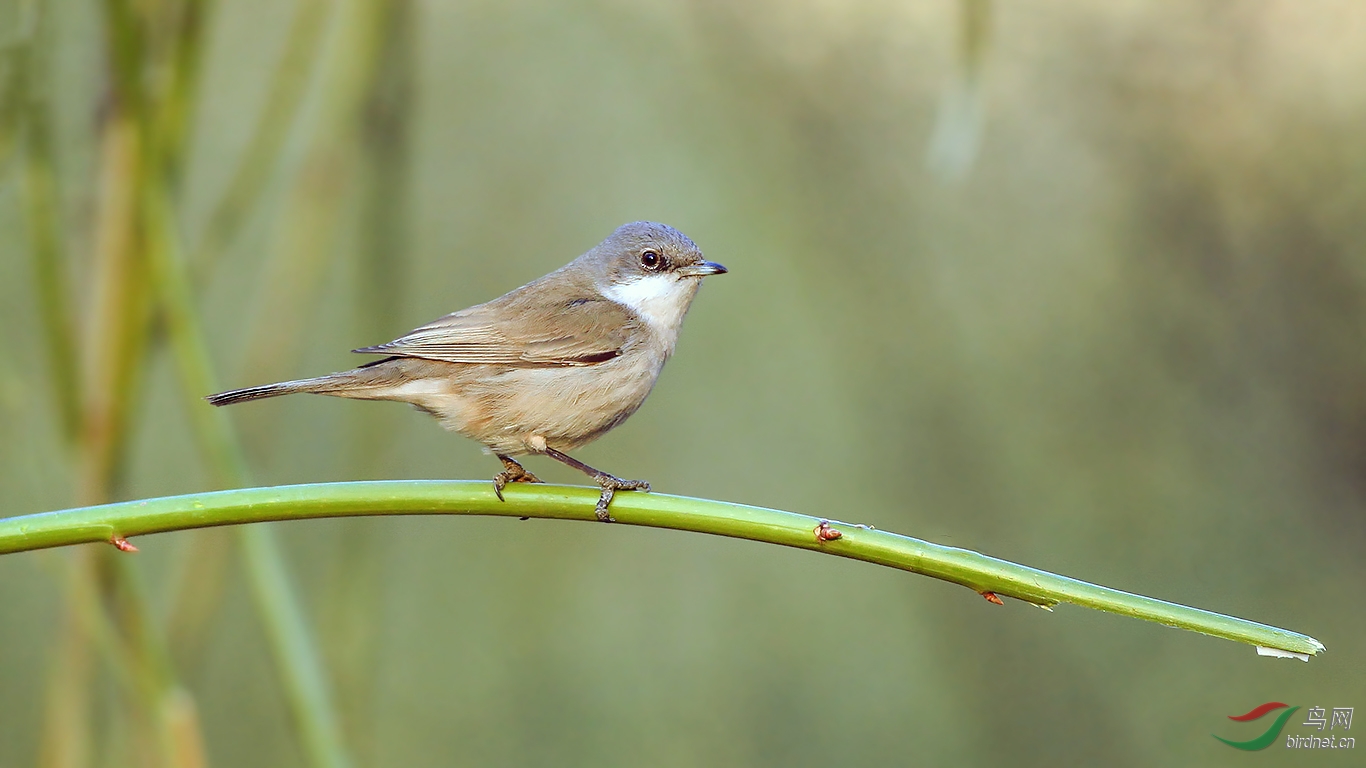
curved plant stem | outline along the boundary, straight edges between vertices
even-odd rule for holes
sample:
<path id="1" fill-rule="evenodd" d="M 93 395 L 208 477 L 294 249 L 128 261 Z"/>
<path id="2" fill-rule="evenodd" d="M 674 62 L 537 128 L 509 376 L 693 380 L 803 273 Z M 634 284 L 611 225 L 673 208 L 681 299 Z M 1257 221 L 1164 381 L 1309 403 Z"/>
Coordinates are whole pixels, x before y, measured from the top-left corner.
<path id="1" fill-rule="evenodd" d="M 1284 652 L 1308 656 L 1324 652 L 1324 645 L 1311 637 L 1275 627 L 1103 587 L 964 550 L 833 520 L 827 529 L 820 520 L 805 515 L 724 502 L 650 493 L 619 493 L 611 509 L 620 524 L 695 531 L 807 549 L 893 567 L 966 586 L 984 595 L 1011 597 L 1046 608 L 1071 603 Z M 506 502 L 498 501 L 488 481 L 388 481 L 314 484 L 232 490 L 119 503 L 0 519 L 0 554 L 194 528 L 271 521 L 366 515 L 413 514 L 466 514 L 593 521 L 598 489 L 544 485 L 515 485 L 504 490 Z M 839 531 L 840 536 L 819 542 L 816 529 Z"/>

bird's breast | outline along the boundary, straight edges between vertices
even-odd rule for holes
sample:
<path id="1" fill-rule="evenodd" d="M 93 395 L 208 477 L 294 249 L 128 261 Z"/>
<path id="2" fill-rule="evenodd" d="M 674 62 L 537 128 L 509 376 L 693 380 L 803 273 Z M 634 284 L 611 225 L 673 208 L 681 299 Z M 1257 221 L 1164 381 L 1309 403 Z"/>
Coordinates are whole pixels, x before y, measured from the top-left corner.
<path id="1" fill-rule="evenodd" d="M 553 367 L 504 367 L 472 381 L 463 389 L 469 407 L 446 425 L 479 441 L 500 453 L 519 454 L 536 450 L 528 441 L 535 437 L 544 438 L 548 446 L 566 451 L 589 442 L 623 422 L 641 406 L 656 381 L 668 354 L 655 343 L 627 349 L 621 356 L 596 365 Z"/>

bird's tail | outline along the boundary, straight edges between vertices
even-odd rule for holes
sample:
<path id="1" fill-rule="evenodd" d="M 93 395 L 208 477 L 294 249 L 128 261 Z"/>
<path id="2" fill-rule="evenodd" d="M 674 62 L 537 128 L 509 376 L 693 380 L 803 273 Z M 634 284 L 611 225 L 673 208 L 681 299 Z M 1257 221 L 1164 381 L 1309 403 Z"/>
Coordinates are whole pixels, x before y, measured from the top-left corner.
<path id="1" fill-rule="evenodd" d="M 232 390 L 210 395 L 204 398 L 213 405 L 220 406 L 302 392 L 327 393 L 335 390 L 338 384 L 334 375 L 255 386 Z"/>

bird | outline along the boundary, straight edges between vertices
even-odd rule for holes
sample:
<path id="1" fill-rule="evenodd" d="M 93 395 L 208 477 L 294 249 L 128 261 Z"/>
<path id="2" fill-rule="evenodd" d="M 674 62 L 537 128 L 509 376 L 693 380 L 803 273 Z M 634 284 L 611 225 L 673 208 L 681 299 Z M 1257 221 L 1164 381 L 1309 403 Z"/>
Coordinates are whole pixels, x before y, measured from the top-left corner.
<path id="1" fill-rule="evenodd" d="M 513 457 L 542 454 L 586 474 L 602 489 L 594 513 L 603 522 L 613 521 L 608 508 L 617 490 L 650 491 L 648 481 L 623 479 L 587 465 L 567 454 L 615 429 L 640 408 L 675 349 L 681 325 L 704 278 L 729 271 L 720 264 L 706 260 L 697 245 L 679 230 L 661 223 L 640 221 L 622 225 L 602 242 L 563 267 L 492 300 L 444 316 L 391 341 L 352 351 L 384 356 L 349 370 L 316 377 L 230 390 L 205 397 L 210 404 L 220 406 L 296 393 L 310 393 L 355 399 L 405 402 L 437 419 L 444 428 L 477 441 L 504 466 L 492 481 L 498 499 L 510 482 L 542 482 Z"/>

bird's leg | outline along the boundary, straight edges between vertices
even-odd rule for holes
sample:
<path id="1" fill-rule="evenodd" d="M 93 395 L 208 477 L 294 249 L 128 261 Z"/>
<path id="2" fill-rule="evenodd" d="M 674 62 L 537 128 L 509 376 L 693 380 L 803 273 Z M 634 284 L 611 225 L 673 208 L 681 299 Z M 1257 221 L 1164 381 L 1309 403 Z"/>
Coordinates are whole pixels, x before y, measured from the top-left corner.
<path id="1" fill-rule="evenodd" d="M 505 467 L 503 471 L 494 476 L 493 481 L 496 494 L 500 501 L 504 501 L 502 491 L 509 482 L 517 482 L 538 483 L 542 482 L 533 474 L 529 472 L 521 465 L 509 456 L 501 454 L 496 454 Z"/>
<path id="2" fill-rule="evenodd" d="M 603 522 L 614 522 L 607 510 L 616 490 L 638 490 L 647 492 L 651 489 L 648 482 L 641 480 L 624 480 L 596 469 L 552 448 L 546 447 L 545 454 L 588 475 L 601 487 L 601 494 L 595 509 L 596 517 Z"/>

